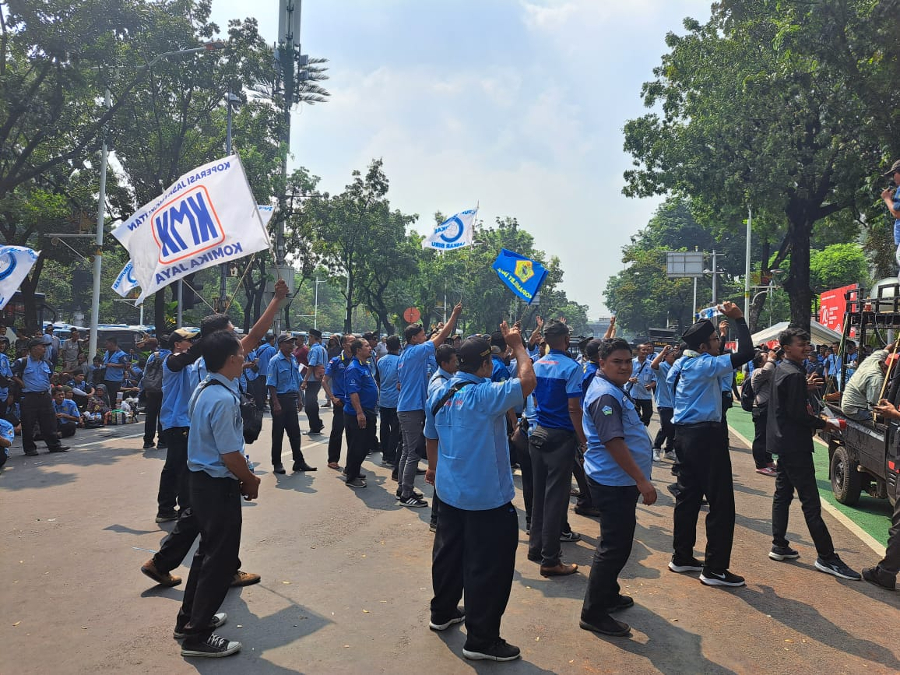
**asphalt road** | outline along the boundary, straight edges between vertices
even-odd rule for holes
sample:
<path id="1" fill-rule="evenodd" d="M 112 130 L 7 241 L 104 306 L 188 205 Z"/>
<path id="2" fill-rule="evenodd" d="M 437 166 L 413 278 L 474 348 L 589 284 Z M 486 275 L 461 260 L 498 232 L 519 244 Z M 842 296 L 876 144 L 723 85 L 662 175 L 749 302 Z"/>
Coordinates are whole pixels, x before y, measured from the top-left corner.
<path id="1" fill-rule="evenodd" d="M 317 473 L 276 476 L 268 465 L 268 427 L 249 451 L 263 479 L 259 502 L 245 505 L 241 555 L 244 569 L 262 574 L 262 584 L 230 591 L 222 609 L 230 615 L 220 634 L 244 642 L 241 654 L 222 660 L 183 659 L 171 634 L 183 587 L 156 588 L 138 570 L 169 529 L 154 523 L 156 492 L 164 451 L 141 449 L 140 426 L 132 425 L 78 434 L 69 454 L 23 457 L 19 441 L 0 477 L 2 509 L 0 673 L 103 673 L 467 673 L 474 672 L 539 673 L 895 673 L 900 671 L 900 651 L 892 632 L 899 623 L 898 596 L 861 582 L 842 581 L 813 570 L 815 555 L 797 503 L 791 515 L 791 540 L 802 556 L 792 564 L 769 561 L 772 479 L 756 474 L 747 448 L 734 446 L 733 458 L 738 516 L 732 570 L 747 577 L 747 588 L 726 590 L 703 587 L 695 576 L 669 573 L 673 501 L 663 487 L 669 482 L 668 463 L 657 465 L 654 480 L 661 498 L 653 507 L 640 506 L 634 551 L 623 573 L 623 588 L 638 604 L 620 615 L 634 627 L 631 638 L 603 638 L 578 629 L 579 612 L 599 527 L 594 521 L 570 513 L 570 523 L 585 536 L 581 543 L 564 544 L 564 559 L 582 566 L 579 575 L 547 581 L 527 559 L 523 527 L 512 594 L 503 624 L 503 637 L 522 648 L 523 660 L 507 664 L 470 663 L 462 658 L 463 627 L 436 634 L 427 629 L 432 536 L 428 530 L 428 509 L 411 510 L 395 505 L 389 471 L 370 461 L 362 467 L 370 476 L 367 490 L 350 490 L 325 464 L 325 445 L 304 437 L 304 452 Z M 857 570 L 878 560 L 873 550 L 827 513 L 825 517 L 841 557 Z M 704 543 L 702 517 L 697 542 Z"/>

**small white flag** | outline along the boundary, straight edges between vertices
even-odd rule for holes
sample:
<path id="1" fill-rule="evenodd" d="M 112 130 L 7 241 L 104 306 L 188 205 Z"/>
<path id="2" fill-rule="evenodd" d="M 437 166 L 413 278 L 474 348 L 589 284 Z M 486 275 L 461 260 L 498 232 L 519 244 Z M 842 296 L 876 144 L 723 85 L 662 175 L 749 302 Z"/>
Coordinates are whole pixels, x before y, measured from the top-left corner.
<path id="1" fill-rule="evenodd" d="M 187 275 L 206 268 L 242 258 L 269 247 L 269 240 L 238 155 L 233 155 L 197 168 L 183 175 L 160 196 L 139 210 L 112 233 L 128 251 L 133 265 L 133 275 L 143 291 L 135 303 L 140 305 L 149 295 Z"/>
<path id="2" fill-rule="evenodd" d="M 130 260 L 121 270 L 111 288 L 122 297 L 126 297 L 133 290 L 139 287 L 138 282 L 133 273 L 133 266 Z"/>
<path id="3" fill-rule="evenodd" d="M 435 227 L 433 232 L 422 242 L 423 249 L 452 250 L 473 244 L 474 236 L 474 224 L 478 208 L 457 213 Z"/>
<path id="4" fill-rule="evenodd" d="M 39 257 L 40 253 L 29 248 L 20 246 L 1 246 L 0 251 L 0 309 L 4 308 L 12 297 Z"/>

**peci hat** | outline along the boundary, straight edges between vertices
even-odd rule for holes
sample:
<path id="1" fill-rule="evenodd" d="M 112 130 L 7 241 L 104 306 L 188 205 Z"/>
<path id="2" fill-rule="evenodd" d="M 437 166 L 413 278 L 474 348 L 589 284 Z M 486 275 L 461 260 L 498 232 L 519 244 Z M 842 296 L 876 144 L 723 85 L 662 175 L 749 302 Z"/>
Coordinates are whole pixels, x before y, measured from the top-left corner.
<path id="1" fill-rule="evenodd" d="M 882 174 L 885 177 L 892 177 L 895 172 L 900 172 L 900 160 L 896 160 L 893 164 L 889 170 Z"/>
<path id="2" fill-rule="evenodd" d="M 568 335 L 570 333 L 570 329 L 566 323 L 556 320 L 550 320 L 545 325 L 543 329 L 543 335 L 546 337 L 551 337 Z"/>
<path id="3" fill-rule="evenodd" d="M 485 359 L 491 355 L 491 345 L 489 341 L 480 337 L 472 337 L 465 340 L 457 350 L 459 362 L 464 365 L 478 365 L 484 362 Z"/>
<path id="4" fill-rule="evenodd" d="M 319 330 L 315 328 L 308 330 L 309 335 L 313 336 L 317 338 L 321 338 L 323 333 Z"/>
<path id="5" fill-rule="evenodd" d="M 289 333 L 285 333 L 278 336 L 277 340 L 277 344 L 280 345 L 286 342 L 295 341 L 297 338 Z"/>
<path id="6" fill-rule="evenodd" d="M 714 325 L 711 321 L 704 319 L 694 324 L 682 335 L 682 339 L 691 349 L 695 349 L 708 340 L 708 338 L 714 334 L 716 330 Z"/>

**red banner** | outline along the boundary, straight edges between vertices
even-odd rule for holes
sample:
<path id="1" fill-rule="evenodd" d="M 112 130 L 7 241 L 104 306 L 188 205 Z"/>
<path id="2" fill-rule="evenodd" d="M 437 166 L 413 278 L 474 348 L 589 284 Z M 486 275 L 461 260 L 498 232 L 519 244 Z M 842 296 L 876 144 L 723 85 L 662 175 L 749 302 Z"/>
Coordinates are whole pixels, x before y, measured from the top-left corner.
<path id="1" fill-rule="evenodd" d="M 843 328 L 847 302 L 845 296 L 848 292 L 853 293 L 850 298 L 855 299 L 859 288 L 859 284 L 854 284 L 843 287 L 827 291 L 820 295 L 820 304 L 819 323 L 839 333 L 843 333 Z"/>

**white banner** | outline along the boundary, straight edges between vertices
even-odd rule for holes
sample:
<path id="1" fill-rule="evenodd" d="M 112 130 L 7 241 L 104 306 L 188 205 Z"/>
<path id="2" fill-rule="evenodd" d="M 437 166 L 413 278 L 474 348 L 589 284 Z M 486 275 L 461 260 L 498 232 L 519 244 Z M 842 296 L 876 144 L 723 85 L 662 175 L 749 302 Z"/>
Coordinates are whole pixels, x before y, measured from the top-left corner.
<path id="1" fill-rule="evenodd" d="M 139 287 L 138 280 L 134 277 L 132 261 L 129 261 L 123 268 L 117 276 L 116 280 L 111 287 L 117 294 L 124 298 L 134 289 Z"/>
<path id="2" fill-rule="evenodd" d="M 133 275 L 143 291 L 135 303 L 140 305 L 149 295 L 187 275 L 205 268 L 241 258 L 266 248 L 270 245 L 258 209 L 237 154 L 197 168 L 183 175 L 159 197 L 143 207 L 118 227 L 112 233 L 128 251 L 133 265 Z"/>
<path id="3" fill-rule="evenodd" d="M 433 233 L 426 237 L 421 246 L 426 249 L 447 250 L 452 250 L 473 244 L 474 236 L 474 224 L 478 209 L 467 210 L 454 215 L 435 227 Z"/>
<path id="4" fill-rule="evenodd" d="M 41 252 L 20 246 L 1 246 L 0 251 L 0 310 L 5 307 L 37 260 Z"/>

